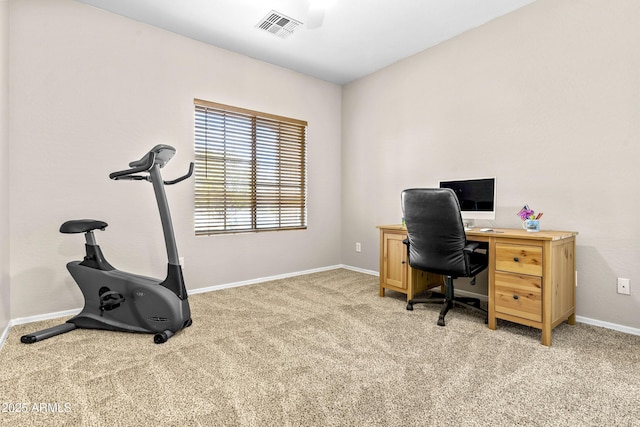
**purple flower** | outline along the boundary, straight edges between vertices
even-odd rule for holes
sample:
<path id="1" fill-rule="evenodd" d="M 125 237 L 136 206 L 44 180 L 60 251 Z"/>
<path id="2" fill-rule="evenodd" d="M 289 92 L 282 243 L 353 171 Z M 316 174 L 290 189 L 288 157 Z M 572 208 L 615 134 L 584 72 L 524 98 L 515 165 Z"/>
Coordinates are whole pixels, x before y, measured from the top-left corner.
<path id="1" fill-rule="evenodd" d="M 523 221 L 530 218 L 535 214 L 534 210 L 531 209 L 526 206 L 525 207 L 521 209 L 518 213 L 518 215 Z"/>

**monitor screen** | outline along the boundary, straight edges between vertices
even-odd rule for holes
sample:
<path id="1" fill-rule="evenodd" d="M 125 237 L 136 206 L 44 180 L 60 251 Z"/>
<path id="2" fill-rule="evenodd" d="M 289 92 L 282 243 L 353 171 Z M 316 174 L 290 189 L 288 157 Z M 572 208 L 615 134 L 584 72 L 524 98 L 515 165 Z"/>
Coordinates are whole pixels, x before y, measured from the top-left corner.
<path id="1" fill-rule="evenodd" d="M 496 187 L 495 178 L 480 178 L 476 179 L 440 181 L 440 188 L 449 188 L 453 190 L 457 197 L 461 208 L 462 219 L 495 219 L 496 193 Z"/>

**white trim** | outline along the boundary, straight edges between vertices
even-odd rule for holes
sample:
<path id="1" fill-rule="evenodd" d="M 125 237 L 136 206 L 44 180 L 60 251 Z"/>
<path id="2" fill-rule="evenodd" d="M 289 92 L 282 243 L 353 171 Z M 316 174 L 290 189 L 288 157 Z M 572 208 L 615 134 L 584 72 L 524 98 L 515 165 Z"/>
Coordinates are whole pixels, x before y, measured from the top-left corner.
<path id="1" fill-rule="evenodd" d="M 68 316 L 72 316 L 76 315 L 80 313 L 81 309 L 73 309 L 71 310 L 61 311 L 57 312 L 38 315 L 13 319 L 11 322 L 11 326 L 25 324 L 40 321 L 53 319 Z"/>
<path id="2" fill-rule="evenodd" d="M 261 283 L 270 281 L 283 279 L 297 276 L 343 268 L 341 264 L 331 266 L 308 270 L 284 274 L 253 279 L 249 280 L 218 285 L 190 290 L 187 293 L 191 295 L 213 291 Z"/>
<path id="3" fill-rule="evenodd" d="M 2 349 L 3 345 L 7 338 L 11 328 L 13 325 L 12 321 L 9 321 L 9 322 L 3 332 L 1 336 L 0 334 L 0 350 Z"/>
<path id="4" fill-rule="evenodd" d="M 341 268 L 353 271 L 371 275 L 379 277 L 379 272 L 377 271 L 369 270 L 351 266 L 341 264 L 335 267 L 340 268 Z"/>
<path id="5" fill-rule="evenodd" d="M 585 317 L 581 316 L 576 316 L 576 321 L 582 323 L 614 330 L 629 334 L 634 335 L 640 336 L 640 329 L 612 323 L 590 318 Z"/>

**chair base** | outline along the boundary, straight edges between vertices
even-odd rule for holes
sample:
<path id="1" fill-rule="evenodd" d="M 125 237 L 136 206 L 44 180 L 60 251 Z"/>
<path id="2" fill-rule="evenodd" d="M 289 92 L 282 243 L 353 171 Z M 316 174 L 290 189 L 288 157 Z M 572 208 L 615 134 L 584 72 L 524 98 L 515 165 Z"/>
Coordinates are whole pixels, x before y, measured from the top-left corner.
<path id="1" fill-rule="evenodd" d="M 476 298 L 466 297 L 458 297 L 448 298 L 444 295 L 434 292 L 430 298 L 418 298 L 407 301 L 406 310 L 413 311 L 413 304 L 428 303 L 438 303 L 443 304 L 439 316 L 437 323 L 438 326 L 445 326 L 445 317 L 449 310 L 455 306 L 464 307 L 483 314 L 485 315 L 485 324 L 488 323 L 488 311 L 483 309 L 482 310 L 480 300 Z M 453 289 L 451 289 L 451 293 L 453 293 Z"/>

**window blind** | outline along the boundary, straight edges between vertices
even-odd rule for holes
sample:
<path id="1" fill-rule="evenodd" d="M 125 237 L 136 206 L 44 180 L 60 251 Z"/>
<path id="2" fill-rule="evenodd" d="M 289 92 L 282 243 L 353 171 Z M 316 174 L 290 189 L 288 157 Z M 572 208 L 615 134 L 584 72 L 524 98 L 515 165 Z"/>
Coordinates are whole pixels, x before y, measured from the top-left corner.
<path id="1" fill-rule="evenodd" d="M 202 235 L 235 232 L 299 229 L 307 228 L 306 204 L 306 130 L 308 122 L 195 99 L 195 235 Z"/>

